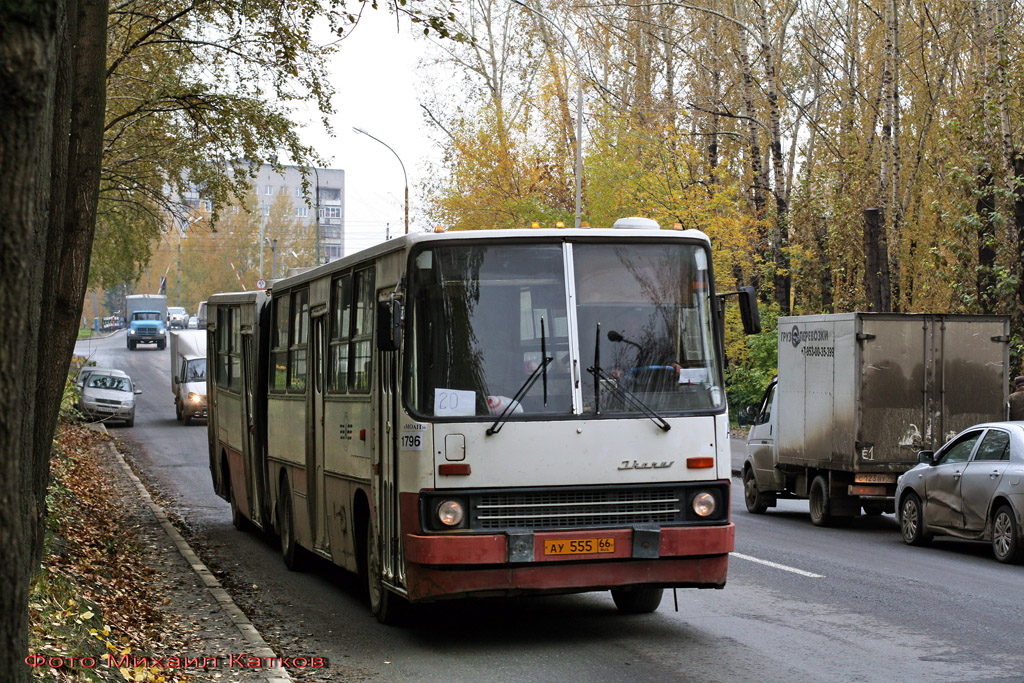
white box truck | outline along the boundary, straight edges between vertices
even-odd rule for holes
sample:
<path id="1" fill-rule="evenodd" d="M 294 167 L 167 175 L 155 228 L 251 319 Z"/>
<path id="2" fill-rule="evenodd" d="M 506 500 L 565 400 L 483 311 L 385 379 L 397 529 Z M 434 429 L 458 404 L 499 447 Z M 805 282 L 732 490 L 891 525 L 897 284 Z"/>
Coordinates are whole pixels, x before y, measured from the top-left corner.
<path id="1" fill-rule="evenodd" d="M 812 523 L 820 526 L 845 521 L 861 513 L 878 514 L 894 511 L 894 496 L 898 476 L 916 465 L 918 450 L 935 450 L 953 435 L 976 423 L 1007 419 L 1009 380 L 1009 319 L 1004 316 L 852 313 L 779 318 L 778 375 L 766 390 L 759 410 L 753 415 L 742 473 L 746 508 L 752 513 L 763 513 L 780 498 L 808 499 Z"/>
<path id="2" fill-rule="evenodd" d="M 206 418 L 208 414 L 206 373 L 206 330 L 183 330 L 170 333 L 170 353 L 171 387 L 174 395 L 176 418 L 187 425 L 196 417 Z"/>

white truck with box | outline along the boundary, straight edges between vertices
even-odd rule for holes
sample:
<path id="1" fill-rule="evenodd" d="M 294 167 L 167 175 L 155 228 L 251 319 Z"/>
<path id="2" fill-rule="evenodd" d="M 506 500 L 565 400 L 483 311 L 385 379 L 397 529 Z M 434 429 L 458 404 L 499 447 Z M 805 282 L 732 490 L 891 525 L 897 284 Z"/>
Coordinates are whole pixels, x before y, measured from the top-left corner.
<path id="1" fill-rule="evenodd" d="M 937 449 L 950 437 L 973 424 L 1007 419 L 1009 380 L 1009 319 L 1003 316 L 851 313 L 780 318 L 778 329 L 778 376 L 771 382 L 752 421 L 742 473 L 746 507 L 750 513 L 763 513 L 781 498 L 808 499 L 812 523 L 821 526 L 849 520 L 862 512 L 869 515 L 894 512 L 894 497 L 898 476 L 918 464 L 917 451 Z"/>
<path id="2" fill-rule="evenodd" d="M 196 417 L 206 418 L 208 414 L 206 373 L 207 360 L 206 355 L 206 332 L 198 330 L 183 330 L 170 333 L 170 353 L 171 387 L 174 395 L 176 418 L 187 425 Z"/>

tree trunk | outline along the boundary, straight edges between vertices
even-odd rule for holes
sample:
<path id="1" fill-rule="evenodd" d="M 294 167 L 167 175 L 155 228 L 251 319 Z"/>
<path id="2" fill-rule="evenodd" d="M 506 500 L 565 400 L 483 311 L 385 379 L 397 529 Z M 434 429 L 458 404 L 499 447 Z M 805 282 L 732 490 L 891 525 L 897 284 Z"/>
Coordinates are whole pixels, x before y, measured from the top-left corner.
<path id="1" fill-rule="evenodd" d="M 27 652 L 27 596 L 29 580 L 41 556 L 46 487 L 53 434 L 85 292 L 99 184 L 104 108 L 107 4 L 101 0 L 65 1 L 0 8 L 0 91 L 0 185 L 7 191 L 0 255 L 5 280 L 0 295 L 0 380 L 5 391 L 0 392 L 0 544 L 6 556 L 0 571 L 0 681 L 29 681 L 32 671 L 24 662 Z"/>
<path id="2" fill-rule="evenodd" d="M 40 529 L 36 512 L 39 492 L 33 488 L 35 445 L 35 391 L 38 373 L 37 356 L 42 327 L 39 323 L 44 256 L 46 247 L 55 82 L 59 35 L 63 22 L 62 5 L 41 3 L 27 6 L 17 15 L 9 3 L 0 8 L 0 105 L 0 187 L 4 187 L 4 228 L 0 233 L 0 266 L 5 277 L 0 293 L 0 373 L 0 499 L 0 542 L 5 558 L 0 567 L 0 681 L 30 681 L 31 669 L 26 666 L 28 625 L 28 587 L 34 563 L 33 546 Z"/>
<path id="3" fill-rule="evenodd" d="M 890 312 L 888 269 L 885 254 L 887 253 L 884 214 L 880 208 L 869 208 L 864 210 L 864 220 L 863 243 L 865 259 L 864 286 L 868 311 L 877 312 Z"/>

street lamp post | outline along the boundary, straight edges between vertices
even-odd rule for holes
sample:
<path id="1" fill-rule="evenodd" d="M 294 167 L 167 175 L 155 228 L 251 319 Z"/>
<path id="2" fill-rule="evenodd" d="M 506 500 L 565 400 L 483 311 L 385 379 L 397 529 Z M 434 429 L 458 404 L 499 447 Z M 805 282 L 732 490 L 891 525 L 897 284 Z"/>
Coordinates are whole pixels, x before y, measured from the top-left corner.
<path id="1" fill-rule="evenodd" d="M 320 223 L 320 199 L 319 186 L 318 169 L 314 166 L 312 169 L 314 173 L 316 186 L 314 189 L 315 195 L 315 263 L 317 266 L 321 265 L 321 246 Z"/>
<path id="2" fill-rule="evenodd" d="M 265 229 L 265 216 L 262 205 L 260 208 L 260 243 L 259 266 L 259 279 L 264 280 L 264 243 L 265 239 L 264 235 Z"/>
<path id="3" fill-rule="evenodd" d="M 177 251 L 177 295 L 176 306 L 180 306 L 181 286 L 181 249 L 182 239 L 187 237 L 185 233 L 191 225 L 202 220 L 203 216 L 201 215 L 193 219 L 182 220 L 182 227 L 179 228 L 179 237 Z"/>
<path id="4" fill-rule="evenodd" d="M 395 150 L 378 138 L 377 138 L 361 128 L 353 127 L 353 131 L 368 136 L 389 149 L 399 162 L 401 166 L 403 173 L 405 185 L 404 195 L 405 199 L 404 204 L 405 235 L 409 233 L 409 192 L 408 179 L 405 166 L 400 157 Z"/>
<path id="5" fill-rule="evenodd" d="M 271 248 L 272 254 L 272 267 L 271 280 L 276 279 L 276 249 L 278 238 L 271 239 L 269 238 L 264 238 L 266 244 Z"/>
<path id="6" fill-rule="evenodd" d="M 574 46 L 560 26 L 543 13 L 519 0 L 510 0 L 515 4 L 520 6 L 541 18 L 560 33 L 566 43 L 572 51 L 578 77 L 577 81 L 577 104 L 575 178 L 575 228 L 581 228 L 581 194 L 582 172 L 582 143 L 583 99 L 583 74 L 578 54 Z"/>

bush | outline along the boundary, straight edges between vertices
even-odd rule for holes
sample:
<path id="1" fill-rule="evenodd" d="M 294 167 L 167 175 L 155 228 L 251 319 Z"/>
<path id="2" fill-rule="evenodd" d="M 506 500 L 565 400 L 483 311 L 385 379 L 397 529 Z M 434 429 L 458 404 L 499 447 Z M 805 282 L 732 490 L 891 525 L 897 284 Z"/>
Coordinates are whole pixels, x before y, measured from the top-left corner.
<path id="1" fill-rule="evenodd" d="M 762 331 L 758 334 L 745 337 L 746 353 L 726 370 L 726 390 L 730 405 L 730 413 L 735 416 L 742 410 L 749 406 L 759 407 L 765 391 L 772 378 L 777 374 L 778 354 L 778 336 L 777 332 L 778 304 L 762 307 L 761 314 Z"/>

